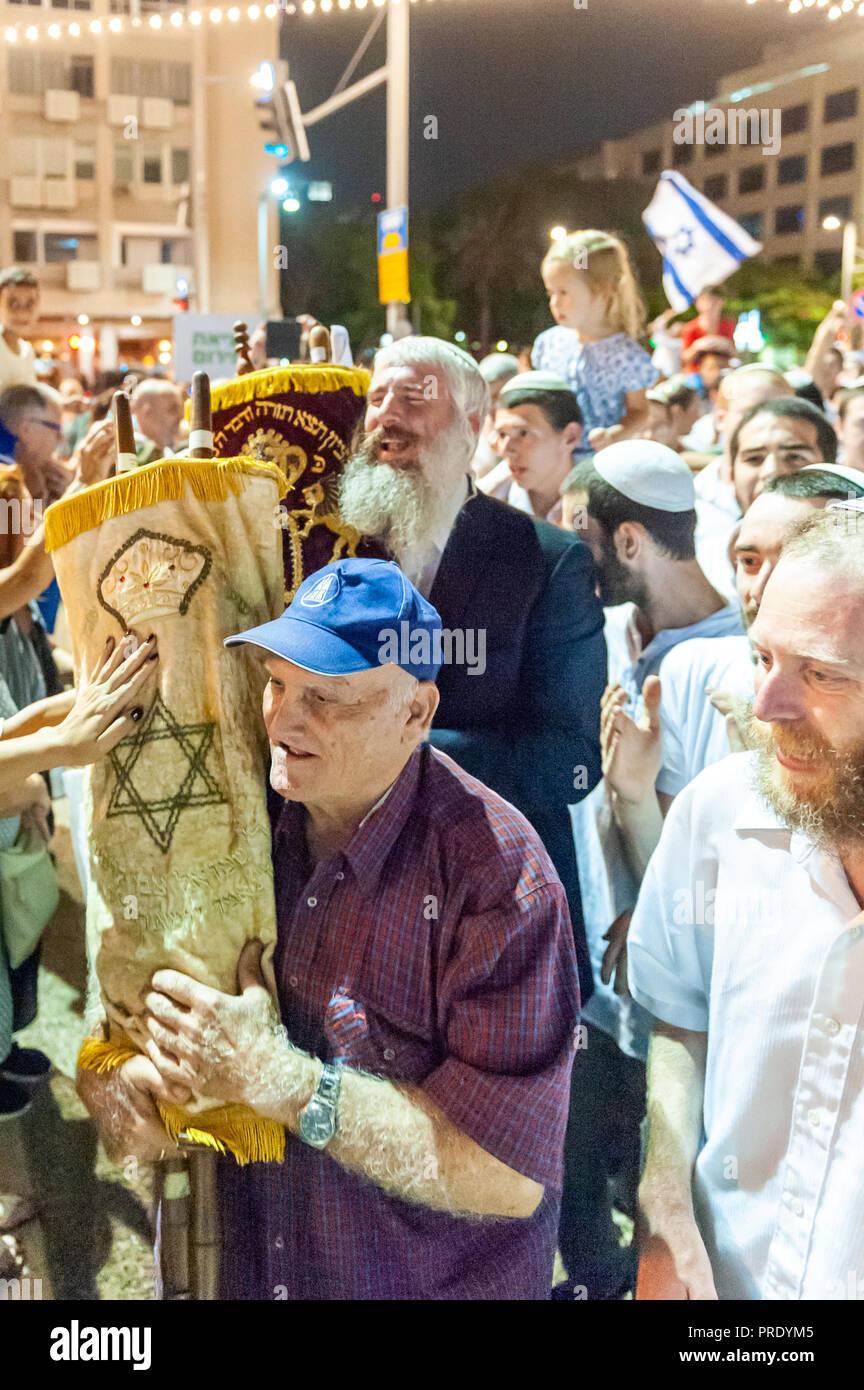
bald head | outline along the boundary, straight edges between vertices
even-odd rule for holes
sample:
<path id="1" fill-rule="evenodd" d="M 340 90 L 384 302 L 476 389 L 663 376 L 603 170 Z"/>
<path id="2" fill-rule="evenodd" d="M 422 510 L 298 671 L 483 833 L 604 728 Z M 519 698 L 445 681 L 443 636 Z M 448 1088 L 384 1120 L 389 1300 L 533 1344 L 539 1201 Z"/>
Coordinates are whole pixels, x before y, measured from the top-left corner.
<path id="1" fill-rule="evenodd" d="M 134 391 L 131 404 L 140 432 L 162 449 L 170 449 L 175 445 L 178 431 L 183 415 L 183 404 L 180 390 L 174 383 L 161 379 L 149 379 L 139 384 Z"/>

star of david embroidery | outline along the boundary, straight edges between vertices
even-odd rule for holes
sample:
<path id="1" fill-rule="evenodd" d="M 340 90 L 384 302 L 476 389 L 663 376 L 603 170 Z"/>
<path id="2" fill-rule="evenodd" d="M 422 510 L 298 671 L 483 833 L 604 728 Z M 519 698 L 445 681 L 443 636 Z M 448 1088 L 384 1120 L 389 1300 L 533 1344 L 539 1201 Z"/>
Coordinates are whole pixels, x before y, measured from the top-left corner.
<path id="1" fill-rule="evenodd" d="M 180 724 L 158 696 L 135 733 L 121 740 L 108 755 L 116 780 L 106 813 L 106 818 L 132 814 L 139 818 L 148 834 L 164 854 L 168 852 L 181 812 L 191 807 L 224 804 L 226 800 L 207 765 L 215 730 L 215 723 Z M 176 789 L 165 796 L 146 798 L 140 788 L 148 784 Z"/>

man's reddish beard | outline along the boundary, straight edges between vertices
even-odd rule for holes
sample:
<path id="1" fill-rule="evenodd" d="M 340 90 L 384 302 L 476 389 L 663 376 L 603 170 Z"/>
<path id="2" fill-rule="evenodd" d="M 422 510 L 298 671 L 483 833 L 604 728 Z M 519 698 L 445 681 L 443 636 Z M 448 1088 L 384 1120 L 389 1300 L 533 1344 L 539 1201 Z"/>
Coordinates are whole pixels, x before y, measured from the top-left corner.
<path id="1" fill-rule="evenodd" d="M 823 848 L 835 849 L 864 842 L 864 739 L 840 750 L 800 726 L 762 722 L 751 715 L 747 730 L 747 743 L 759 751 L 754 780 L 758 792 L 788 828 L 802 832 Z M 783 756 L 813 763 L 807 772 L 797 773 L 782 766 L 776 756 L 778 752 Z"/>

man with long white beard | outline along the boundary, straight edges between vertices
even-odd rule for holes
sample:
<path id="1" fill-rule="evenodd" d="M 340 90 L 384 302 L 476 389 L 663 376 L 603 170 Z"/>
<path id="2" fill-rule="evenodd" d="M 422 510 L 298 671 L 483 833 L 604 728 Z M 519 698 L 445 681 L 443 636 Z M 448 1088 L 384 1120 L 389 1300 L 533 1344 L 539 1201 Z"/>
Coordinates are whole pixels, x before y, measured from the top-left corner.
<path id="1" fill-rule="evenodd" d="M 675 800 L 645 878 L 629 936 L 630 993 L 656 1017 L 649 1066 L 649 1141 L 640 1192 L 643 1224 L 639 1299 L 836 1299 L 861 1297 L 864 1252 L 862 1149 L 864 1140 L 864 733 L 864 515 L 838 505 L 805 521 L 784 548 L 749 634 L 758 658 L 753 730 L 759 750 L 730 757 L 700 774 Z"/>
<path id="2" fill-rule="evenodd" d="M 488 409 L 488 388 L 474 360 L 454 346 L 429 337 L 409 337 L 381 351 L 376 357 L 364 423 L 341 481 L 339 513 L 344 521 L 383 541 L 410 580 L 440 613 L 447 642 L 438 682 L 440 703 L 430 742 L 521 810 L 536 828 L 565 886 L 573 924 L 583 1001 L 592 989 L 568 807 L 589 792 L 600 778 L 599 713 L 606 672 L 605 644 L 590 552 L 577 536 L 476 492 L 469 474 L 479 429 Z"/>

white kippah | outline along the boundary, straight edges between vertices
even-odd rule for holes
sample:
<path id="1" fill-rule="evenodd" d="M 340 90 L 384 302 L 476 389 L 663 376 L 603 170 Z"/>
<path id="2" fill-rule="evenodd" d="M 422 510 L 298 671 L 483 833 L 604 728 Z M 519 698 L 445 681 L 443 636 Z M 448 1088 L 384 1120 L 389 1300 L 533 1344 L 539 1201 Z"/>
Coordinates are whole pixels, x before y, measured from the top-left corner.
<path id="1" fill-rule="evenodd" d="M 551 373 L 536 371 L 522 372 L 508 381 L 502 391 L 499 400 L 518 392 L 561 392 L 574 394 L 565 380 Z"/>
<path id="2" fill-rule="evenodd" d="M 695 509 L 695 492 L 691 470 L 676 452 L 659 442 L 634 439 L 621 441 L 602 449 L 593 458 L 593 468 L 607 483 L 629 499 L 641 505 L 666 512 L 683 512 Z"/>

